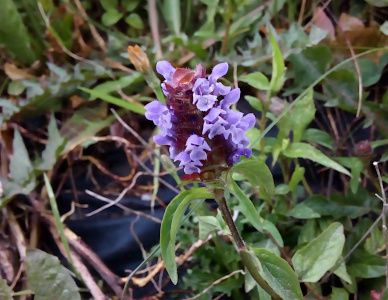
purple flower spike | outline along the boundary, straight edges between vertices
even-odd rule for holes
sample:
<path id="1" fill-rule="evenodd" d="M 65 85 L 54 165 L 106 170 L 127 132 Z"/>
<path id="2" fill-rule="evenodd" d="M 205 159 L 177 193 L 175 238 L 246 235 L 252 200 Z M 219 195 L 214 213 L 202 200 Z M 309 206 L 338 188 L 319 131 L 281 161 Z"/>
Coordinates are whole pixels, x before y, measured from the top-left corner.
<path id="1" fill-rule="evenodd" d="M 176 69 L 167 61 L 159 61 L 156 66 L 156 68 L 157 72 L 163 76 L 167 81 L 171 81 L 172 79 L 172 77 Z"/>

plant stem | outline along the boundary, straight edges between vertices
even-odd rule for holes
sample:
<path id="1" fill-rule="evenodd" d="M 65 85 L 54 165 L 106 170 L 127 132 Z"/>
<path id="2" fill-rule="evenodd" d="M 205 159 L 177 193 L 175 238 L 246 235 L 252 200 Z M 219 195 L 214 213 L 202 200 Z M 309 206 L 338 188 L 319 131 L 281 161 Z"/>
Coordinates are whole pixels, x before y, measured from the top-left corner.
<path id="1" fill-rule="evenodd" d="M 215 198 L 218 204 L 224 220 L 230 231 L 231 232 L 232 240 L 240 256 L 243 263 L 253 278 L 273 299 L 280 300 L 282 299 L 270 286 L 260 274 L 252 256 L 252 254 L 249 250 L 238 231 L 232 217 L 224 196 L 224 191 L 219 189 L 215 189 L 214 192 Z"/>

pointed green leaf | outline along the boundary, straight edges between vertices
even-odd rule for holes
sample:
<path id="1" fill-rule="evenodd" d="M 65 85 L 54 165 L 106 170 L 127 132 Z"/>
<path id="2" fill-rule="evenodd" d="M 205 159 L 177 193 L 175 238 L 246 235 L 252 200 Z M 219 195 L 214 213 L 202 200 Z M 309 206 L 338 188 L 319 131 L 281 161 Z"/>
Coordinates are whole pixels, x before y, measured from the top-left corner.
<path id="1" fill-rule="evenodd" d="M 56 120 L 54 114 L 52 114 L 50 120 L 48 128 L 48 139 L 45 150 L 42 153 L 42 159 L 35 169 L 44 170 L 51 170 L 56 162 L 62 151 L 65 145 L 65 141 L 63 137 L 61 137 L 56 124 Z"/>
<path id="2" fill-rule="evenodd" d="M 30 43 L 29 34 L 27 28 L 23 23 L 22 18 L 17 9 L 16 1 L 12 0 L 1 0 L 0 19 L 0 44 L 9 54 L 13 56 L 19 61 L 30 64 L 34 62 L 36 58 L 34 52 L 31 47 Z"/>
<path id="3" fill-rule="evenodd" d="M 309 159 L 325 166 L 333 169 L 346 175 L 351 176 L 348 170 L 347 170 L 342 166 L 327 156 L 319 150 L 315 148 L 309 144 L 305 143 L 292 143 L 282 152 L 286 157 L 293 158 L 302 158 Z"/>
<path id="4" fill-rule="evenodd" d="M 162 221 L 160 235 L 160 244 L 162 256 L 165 264 L 166 269 L 170 276 L 172 282 L 176 284 L 178 280 L 177 269 L 175 258 L 175 240 L 177 231 L 179 228 L 181 219 L 188 205 L 192 200 L 201 199 L 214 198 L 214 195 L 206 188 L 195 188 L 197 189 L 188 190 L 181 193 L 172 200 L 167 207 Z"/>
<path id="5" fill-rule="evenodd" d="M 62 266 L 59 261 L 58 258 L 38 249 L 27 251 L 26 262 L 27 283 L 29 287 L 34 293 L 34 299 L 39 300 L 50 300 L 54 299 L 59 300 L 79 300 L 81 299 L 77 285 L 71 276 L 69 270 Z"/>
<path id="6" fill-rule="evenodd" d="M 294 106 L 292 113 L 292 126 L 293 132 L 294 142 L 300 142 L 302 138 L 303 134 L 307 127 L 312 121 L 314 118 L 316 109 L 313 98 L 313 89 L 309 89 L 308 93 Z"/>
<path id="7" fill-rule="evenodd" d="M 282 297 L 282 299 L 293 300 L 303 300 L 303 295 L 300 286 L 299 282 L 295 273 L 288 263 L 283 259 L 266 249 L 260 248 L 250 248 L 259 260 L 261 264 L 262 269 L 261 273 L 265 280 L 278 295 Z"/>
<path id="8" fill-rule="evenodd" d="M 251 201 L 240 188 L 230 175 L 228 181 L 228 188 L 230 192 L 236 196 L 240 203 L 241 209 L 241 211 L 249 221 L 258 231 L 262 232 L 263 230 L 263 226 L 261 222 L 261 218 L 258 212 L 255 207 Z"/>
<path id="9" fill-rule="evenodd" d="M 22 138 L 19 131 L 16 128 L 14 133 L 13 148 L 13 155 L 10 162 L 10 175 L 13 181 L 21 185 L 27 183 L 30 179 L 33 169 L 28 153 Z"/>
<path id="10" fill-rule="evenodd" d="M 292 259 L 293 265 L 298 275 L 300 281 L 307 282 L 316 282 L 321 279 L 324 274 L 331 268 L 333 267 L 340 256 L 341 255 L 345 240 L 342 224 L 337 222 L 332 224 L 322 232 L 319 236 L 315 238 L 302 248 L 296 252 Z"/>
<path id="11" fill-rule="evenodd" d="M 131 103 L 119 98 L 110 95 L 98 90 L 94 90 L 82 87 L 79 87 L 79 89 L 90 94 L 93 98 L 99 98 L 107 102 L 118 106 L 127 109 L 136 113 L 143 114 L 144 116 L 145 111 L 144 106 Z"/>
<path id="12" fill-rule="evenodd" d="M 275 189 L 272 174 L 266 164 L 260 160 L 248 159 L 234 165 L 230 170 L 229 174 L 237 173 L 243 175 L 253 186 L 258 187 L 263 187 L 269 195 L 273 195 L 275 193 Z"/>
<path id="13" fill-rule="evenodd" d="M 269 30 L 270 35 L 270 39 L 272 46 L 273 50 L 272 71 L 272 75 L 270 83 L 270 86 L 271 94 L 274 95 L 282 88 L 285 80 L 284 71 L 284 61 L 282 55 L 282 54 L 271 30 Z"/>
<path id="14" fill-rule="evenodd" d="M 259 72 L 255 72 L 247 75 L 242 76 L 239 78 L 241 82 L 242 81 L 247 83 L 251 86 L 257 89 L 262 90 L 267 90 L 270 88 L 270 84 L 268 79 L 263 73 Z"/>
<path id="15" fill-rule="evenodd" d="M 0 278 L 0 299 L 5 300 L 13 300 L 12 294 L 12 290 L 7 284 L 6 280 Z"/>

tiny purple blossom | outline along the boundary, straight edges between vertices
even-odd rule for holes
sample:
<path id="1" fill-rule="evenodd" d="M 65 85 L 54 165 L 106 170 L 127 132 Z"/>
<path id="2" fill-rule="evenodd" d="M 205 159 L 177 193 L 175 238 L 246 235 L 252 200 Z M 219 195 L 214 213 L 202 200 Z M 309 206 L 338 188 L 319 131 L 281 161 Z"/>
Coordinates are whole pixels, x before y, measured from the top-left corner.
<path id="1" fill-rule="evenodd" d="M 224 98 L 220 103 L 222 105 L 220 105 L 222 109 L 229 109 L 231 105 L 236 103 L 239 99 L 241 94 L 241 90 L 238 88 L 236 88 L 232 90 L 227 94 L 226 94 Z"/>
<path id="2" fill-rule="evenodd" d="M 146 118 L 153 121 L 155 125 L 159 126 L 161 130 L 163 135 L 171 135 L 170 133 L 172 126 L 171 117 L 172 119 L 171 113 L 167 106 L 164 104 L 158 101 L 154 101 L 149 103 L 145 106 L 146 111 L 147 110 L 145 114 Z"/>
<path id="3" fill-rule="evenodd" d="M 228 158 L 228 163 L 232 165 L 240 161 L 240 156 L 245 156 L 246 158 L 250 158 L 251 154 L 252 154 L 252 150 L 248 148 L 239 148 L 235 150 L 234 150 Z"/>
<path id="4" fill-rule="evenodd" d="M 193 103 L 196 104 L 197 108 L 201 111 L 207 111 L 214 106 L 215 102 L 217 101 L 217 97 L 216 95 L 212 95 L 211 93 L 214 89 L 214 85 L 210 85 L 209 81 L 204 78 L 198 78 L 195 83 L 193 89 Z"/>

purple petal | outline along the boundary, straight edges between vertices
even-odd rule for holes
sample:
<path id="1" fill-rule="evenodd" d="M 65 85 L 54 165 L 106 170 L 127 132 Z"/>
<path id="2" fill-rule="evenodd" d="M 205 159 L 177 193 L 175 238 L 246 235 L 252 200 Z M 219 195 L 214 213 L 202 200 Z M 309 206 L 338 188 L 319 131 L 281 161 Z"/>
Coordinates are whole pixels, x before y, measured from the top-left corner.
<path id="1" fill-rule="evenodd" d="M 210 131 L 208 135 L 210 139 L 213 139 L 214 136 L 224 134 L 225 130 L 225 127 L 222 125 L 226 122 L 221 119 L 219 119 L 216 123 L 212 124 L 204 123 L 203 132 L 204 135 L 207 131 Z"/>
<path id="2" fill-rule="evenodd" d="M 170 146 L 169 150 L 170 154 L 170 158 L 172 159 L 176 159 L 175 158 L 177 155 L 178 149 L 175 147 L 174 146 Z"/>
<path id="3" fill-rule="evenodd" d="M 184 168 L 185 175 L 186 174 L 200 173 L 200 169 L 198 167 L 191 163 L 187 164 Z"/>
<path id="4" fill-rule="evenodd" d="M 224 95 L 228 94 L 231 90 L 231 87 L 227 86 L 225 86 L 221 83 L 216 83 L 215 88 L 213 92 L 213 94 L 218 95 Z"/>
<path id="5" fill-rule="evenodd" d="M 222 109 L 226 109 L 230 107 L 233 104 L 237 102 L 238 102 L 239 99 L 241 94 L 241 90 L 239 88 L 235 88 L 228 93 L 221 102 L 221 107 Z"/>
<path id="6" fill-rule="evenodd" d="M 170 145 L 170 146 L 175 144 L 175 140 L 172 137 L 163 135 L 164 134 L 157 134 L 159 135 L 155 135 L 153 138 L 156 144 L 161 145 Z"/>
<path id="7" fill-rule="evenodd" d="M 225 114 L 226 112 L 226 111 L 217 107 L 218 108 L 211 108 L 207 115 L 205 116 L 204 120 L 210 122 L 211 122 L 215 121 L 217 117 L 221 114 Z"/>
<path id="8" fill-rule="evenodd" d="M 206 152 L 202 149 L 198 147 L 192 150 L 190 156 L 191 160 L 195 161 L 206 160 L 207 158 Z"/>
<path id="9" fill-rule="evenodd" d="M 228 159 L 228 163 L 232 165 L 235 163 L 240 161 L 240 156 L 244 156 L 248 158 L 250 158 L 252 153 L 252 150 L 248 148 L 239 148 L 232 152 Z"/>
<path id="10" fill-rule="evenodd" d="M 217 64 L 213 69 L 211 74 L 209 77 L 209 81 L 212 83 L 210 84 L 215 84 L 216 81 L 221 77 L 225 75 L 228 71 L 228 63 L 224 62 L 224 63 Z"/>
<path id="11" fill-rule="evenodd" d="M 214 106 L 215 102 L 217 101 L 217 97 L 212 95 L 206 95 L 204 96 L 197 96 L 196 99 L 198 102 L 196 105 L 199 110 L 204 112 L 207 111 Z"/>
<path id="12" fill-rule="evenodd" d="M 184 152 L 180 152 L 177 156 L 176 154 L 174 161 L 180 160 L 182 162 L 189 162 L 191 161 L 190 157 L 190 153 L 186 152 L 188 151 L 182 151 Z"/>
<path id="13" fill-rule="evenodd" d="M 240 122 L 237 126 L 237 127 L 242 129 L 244 132 L 254 127 L 255 123 L 256 123 L 256 119 L 253 113 L 250 113 L 243 117 Z"/>
<path id="14" fill-rule="evenodd" d="M 164 111 L 168 110 L 168 107 L 164 104 L 160 102 L 155 100 L 156 101 L 153 101 L 144 106 L 145 109 L 150 112 L 155 113 L 162 113 Z"/>
<path id="15" fill-rule="evenodd" d="M 243 113 L 235 111 L 229 111 L 224 117 L 224 118 L 230 125 L 234 125 L 238 123 L 241 119 L 243 115 Z"/>
<path id="16" fill-rule="evenodd" d="M 233 143 L 238 144 L 244 139 L 245 135 L 243 130 L 234 126 L 232 126 L 231 131 L 231 135 Z"/>
<path id="17" fill-rule="evenodd" d="M 167 81 L 171 81 L 172 79 L 172 77 L 176 69 L 167 61 L 159 61 L 156 65 L 156 69 L 158 73 L 162 75 Z"/>
<path id="18" fill-rule="evenodd" d="M 202 145 L 202 144 L 204 140 L 203 138 L 198 136 L 199 135 L 194 134 L 192 135 L 188 138 L 186 142 L 186 146 L 198 146 Z"/>

